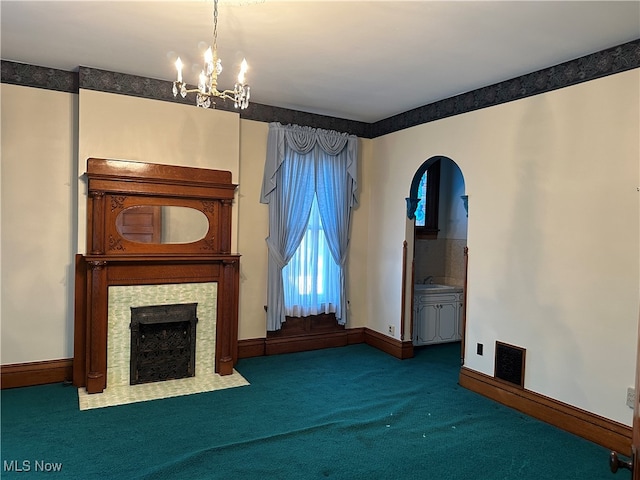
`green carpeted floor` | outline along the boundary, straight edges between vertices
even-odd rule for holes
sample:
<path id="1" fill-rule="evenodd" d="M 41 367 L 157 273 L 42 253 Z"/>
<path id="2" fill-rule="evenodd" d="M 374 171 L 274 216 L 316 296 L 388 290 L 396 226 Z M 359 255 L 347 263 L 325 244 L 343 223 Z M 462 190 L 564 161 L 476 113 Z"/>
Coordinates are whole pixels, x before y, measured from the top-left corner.
<path id="1" fill-rule="evenodd" d="M 126 479 L 216 479 L 233 480 L 256 479 L 468 479 L 571 480 L 630 479 L 629 472 L 609 473 L 607 450 L 491 401 L 458 386 L 459 344 L 448 344 L 418 349 L 414 359 L 401 361 L 363 344 L 340 348 L 241 360 L 236 368 L 252 385 L 195 395 L 79 412 L 76 388 L 59 385 L 41 386 L 1 391 L 3 478 Z M 36 468 L 46 468 L 46 463 L 61 464 L 61 472 L 35 472 Z M 23 467 L 27 460 L 30 471 L 17 472 L 15 466 Z"/>

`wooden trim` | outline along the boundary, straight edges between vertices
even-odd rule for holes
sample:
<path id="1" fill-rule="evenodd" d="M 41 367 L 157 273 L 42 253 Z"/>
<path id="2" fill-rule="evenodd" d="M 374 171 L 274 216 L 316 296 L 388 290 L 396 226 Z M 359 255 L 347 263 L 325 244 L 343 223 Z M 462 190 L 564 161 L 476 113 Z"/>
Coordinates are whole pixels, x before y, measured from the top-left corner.
<path id="1" fill-rule="evenodd" d="M 55 383 L 59 383 L 72 380 L 73 360 L 71 359 L 54 360 L 15 364 L 1 365 L 1 388 L 5 389 Z"/>
<path id="2" fill-rule="evenodd" d="M 232 173 L 228 171 L 160 164 L 149 164 L 135 161 L 89 158 L 87 162 L 87 169 L 92 177 L 115 182 L 125 181 L 155 184 L 176 185 L 183 189 L 190 186 L 213 186 L 225 188 L 232 182 Z"/>
<path id="3" fill-rule="evenodd" d="M 231 172 L 226 171 L 118 160 L 89 158 L 87 162 L 87 252 L 93 255 L 122 256 L 173 254 L 231 254 L 231 206 L 237 185 L 231 182 Z M 122 233 L 118 227 L 119 218 L 126 210 L 141 206 L 151 207 L 172 206 L 186 207 L 200 212 L 207 221 L 209 227 L 203 238 L 187 243 L 151 243 L 135 241 Z"/>
<path id="4" fill-rule="evenodd" d="M 75 259 L 74 327 L 74 347 L 73 370 L 73 385 L 82 385 L 86 378 L 86 358 L 87 342 L 86 338 L 87 330 L 87 325 L 83 320 L 88 316 L 87 293 L 87 263 L 83 261 L 83 254 L 76 254 Z"/>
<path id="5" fill-rule="evenodd" d="M 265 354 L 270 355 L 344 346 L 349 344 L 349 335 L 344 325 L 338 324 L 334 313 L 313 315 L 303 317 L 287 317 L 280 330 L 267 332 L 267 337 L 265 341 Z"/>
<path id="6" fill-rule="evenodd" d="M 638 393 L 636 393 L 634 401 L 634 406 L 632 436 L 632 480 L 640 480 L 640 409 L 640 403 Z M 636 365 L 635 388 L 635 392 L 639 392 L 640 386 L 640 331 L 639 331 L 636 343 L 637 347 L 636 352 Z M 638 323 L 640 326 L 640 313 L 639 311 Z"/>
<path id="7" fill-rule="evenodd" d="M 238 341 L 238 359 L 262 356 L 270 354 L 290 353 L 302 351 L 363 343 L 365 343 L 365 328 L 361 328 L 345 329 L 341 332 L 327 332 L 311 334 L 272 338 L 264 338 L 244 339 Z M 269 342 L 270 347 L 266 348 Z"/>
<path id="8" fill-rule="evenodd" d="M 363 327 L 348 329 L 347 330 L 348 345 L 354 344 L 365 343 L 365 329 L 366 328 Z"/>
<path id="9" fill-rule="evenodd" d="M 412 341 L 401 341 L 365 327 L 358 327 L 339 331 L 314 333 L 273 337 L 264 339 L 265 347 L 264 355 L 270 355 L 297 352 L 365 343 L 399 359 L 408 359 L 414 356 Z M 248 349 L 248 345 L 252 345 L 259 340 L 255 339 L 246 345 L 242 349 Z M 258 347 L 252 347 L 257 352 Z M 245 358 L 239 353 L 239 357 Z"/>
<path id="10" fill-rule="evenodd" d="M 411 267 L 411 271 L 410 306 L 411 304 L 410 313 L 410 323 L 409 340 L 413 341 L 414 331 L 414 315 L 415 287 L 415 250 L 416 244 L 414 235 L 413 249 L 412 256 Z M 404 338 L 401 339 L 404 340 Z"/>
<path id="11" fill-rule="evenodd" d="M 632 428 L 627 426 L 534 392 L 504 383 L 488 375 L 462 367 L 459 376 L 459 382 L 461 386 L 521 412 L 600 445 L 608 449 L 615 450 L 630 457 L 631 451 Z"/>
<path id="12" fill-rule="evenodd" d="M 344 346 L 348 345 L 348 336 L 345 330 L 340 332 L 318 333 L 312 334 L 271 338 L 265 339 L 265 354 L 269 355 L 289 353 Z"/>
<path id="13" fill-rule="evenodd" d="M 412 341 L 401 341 L 365 327 L 364 335 L 365 339 L 365 343 L 393 356 L 399 359 L 403 359 L 412 358 L 414 355 Z"/>
<path id="14" fill-rule="evenodd" d="M 238 340 L 238 359 L 265 356 L 265 338 L 258 338 L 254 339 L 248 339 Z"/>
<path id="15" fill-rule="evenodd" d="M 74 375 L 74 385 L 87 387 L 88 394 L 102 392 L 106 386 L 107 358 L 107 347 L 108 287 L 115 285 L 148 285 L 174 283 L 218 282 L 215 363 L 215 371 L 221 375 L 231 374 L 237 358 L 237 321 L 239 286 L 239 255 L 212 255 L 134 256 L 123 257 L 103 256 L 84 256 L 88 271 L 85 303 L 87 307 L 86 313 L 82 312 L 82 307 L 75 310 L 82 316 L 75 320 L 76 329 L 74 333 L 75 337 L 74 365 L 84 365 L 86 376 Z M 83 335 L 85 339 L 84 349 L 79 347 Z"/>
<path id="16" fill-rule="evenodd" d="M 466 336 L 466 326 L 467 308 L 468 266 L 469 259 L 468 250 L 468 246 L 464 246 L 464 274 L 463 297 L 463 304 L 461 314 L 461 353 L 460 364 L 464 366 L 465 358 Z"/>
<path id="17" fill-rule="evenodd" d="M 402 262 L 402 279 L 401 284 L 402 288 L 401 293 L 401 304 L 402 306 L 400 314 L 400 339 L 404 341 L 405 322 L 406 300 L 406 293 L 407 285 L 406 287 L 407 264 L 407 247 L 408 245 L 406 240 L 403 241 Z"/>
<path id="18" fill-rule="evenodd" d="M 267 332 L 267 339 L 282 338 L 296 336 L 304 336 L 312 334 L 345 332 L 345 326 L 338 323 L 334 313 L 311 315 L 304 317 L 297 317 L 285 316 L 286 321 L 281 325 L 281 329 Z"/>
<path id="19" fill-rule="evenodd" d="M 403 342 L 365 327 L 358 327 L 339 331 L 314 333 L 239 340 L 238 345 L 238 358 L 249 358 L 259 356 L 298 352 L 356 344 L 365 343 L 397 358 L 404 359 L 413 357 L 413 346 L 411 342 Z"/>

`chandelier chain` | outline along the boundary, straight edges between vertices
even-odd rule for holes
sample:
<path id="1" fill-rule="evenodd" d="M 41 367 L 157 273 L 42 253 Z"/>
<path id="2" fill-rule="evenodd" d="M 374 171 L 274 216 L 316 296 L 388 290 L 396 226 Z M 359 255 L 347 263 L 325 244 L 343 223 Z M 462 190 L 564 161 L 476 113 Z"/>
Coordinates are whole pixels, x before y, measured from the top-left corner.
<path id="1" fill-rule="evenodd" d="M 217 34 L 218 12 L 218 0 L 214 0 L 213 5 L 214 3 L 213 12 L 213 48 L 214 52 L 217 52 Z"/>

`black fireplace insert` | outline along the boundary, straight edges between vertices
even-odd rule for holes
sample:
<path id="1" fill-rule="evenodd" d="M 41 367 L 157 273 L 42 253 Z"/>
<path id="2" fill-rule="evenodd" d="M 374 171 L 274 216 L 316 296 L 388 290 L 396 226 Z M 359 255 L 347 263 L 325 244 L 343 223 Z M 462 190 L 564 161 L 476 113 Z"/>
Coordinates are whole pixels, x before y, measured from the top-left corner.
<path id="1" fill-rule="evenodd" d="M 130 381 L 132 385 L 191 377 L 195 376 L 195 358 L 197 313 L 197 303 L 161 305 L 138 307 L 131 307 L 131 340 Z"/>

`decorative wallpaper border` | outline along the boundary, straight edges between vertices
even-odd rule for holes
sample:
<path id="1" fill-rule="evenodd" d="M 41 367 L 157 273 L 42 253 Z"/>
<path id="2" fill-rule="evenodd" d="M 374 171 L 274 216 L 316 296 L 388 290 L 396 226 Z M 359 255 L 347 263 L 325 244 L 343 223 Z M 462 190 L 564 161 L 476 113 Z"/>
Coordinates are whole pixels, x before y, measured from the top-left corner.
<path id="1" fill-rule="evenodd" d="M 370 125 L 370 139 L 421 124 L 516 100 L 566 87 L 640 67 L 640 39 L 554 66 L 429 104 L 388 118 Z"/>
<path id="2" fill-rule="evenodd" d="M 0 73 L 1 83 L 13 84 L 18 85 L 72 93 L 78 93 L 79 87 L 78 74 L 73 72 L 13 62 L 2 60 L 0 66 Z"/>
<path id="3" fill-rule="evenodd" d="M 295 124 L 345 132 L 363 138 L 374 138 L 414 126 L 551 91 L 640 67 L 640 38 L 633 41 L 557 65 L 442 100 L 372 123 L 360 122 L 254 103 L 240 113 L 241 118 L 265 122 L 279 122 L 283 124 Z M 77 73 L 1 60 L 1 82 L 73 93 L 78 93 L 79 88 L 193 105 L 192 99 L 174 98 L 171 90 L 172 82 L 80 66 Z M 231 105 L 220 101 L 216 109 L 235 111 Z"/>
<path id="4" fill-rule="evenodd" d="M 113 72 L 86 67 L 79 67 L 79 88 L 114 93 L 191 105 L 195 103 L 192 95 L 184 99 L 180 96 L 174 97 L 172 91 L 172 82 Z M 247 109 L 240 111 L 240 116 L 244 119 L 268 122 L 279 122 L 283 124 L 297 124 L 344 132 L 367 138 L 369 125 L 371 124 L 298 111 L 251 102 Z M 230 102 L 228 104 L 218 99 L 215 109 L 227 111 L 237 111 Z"/>

